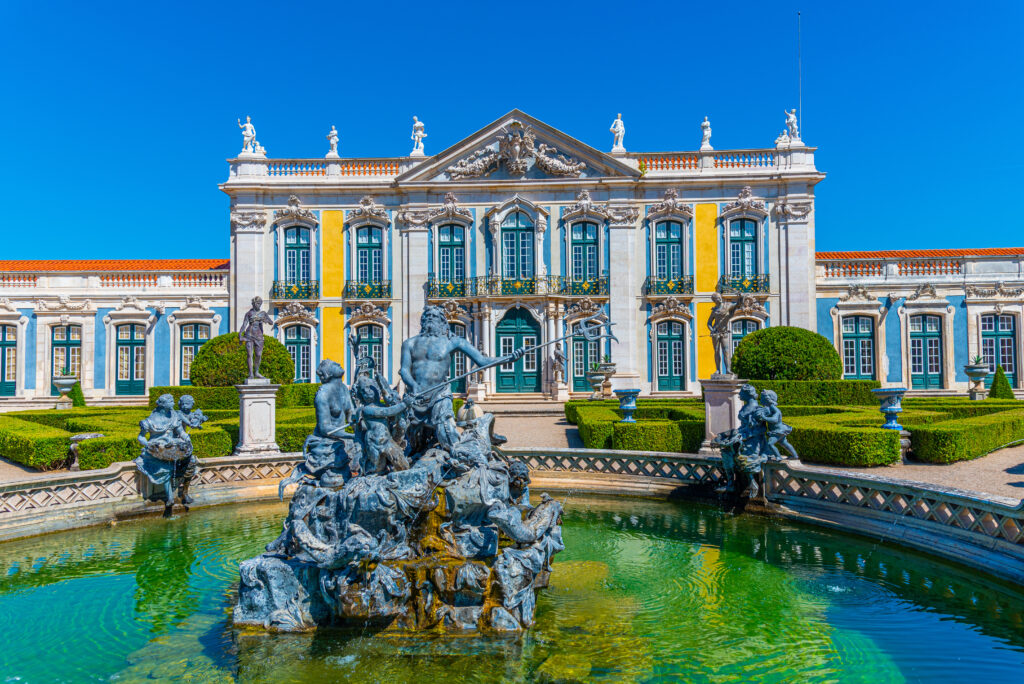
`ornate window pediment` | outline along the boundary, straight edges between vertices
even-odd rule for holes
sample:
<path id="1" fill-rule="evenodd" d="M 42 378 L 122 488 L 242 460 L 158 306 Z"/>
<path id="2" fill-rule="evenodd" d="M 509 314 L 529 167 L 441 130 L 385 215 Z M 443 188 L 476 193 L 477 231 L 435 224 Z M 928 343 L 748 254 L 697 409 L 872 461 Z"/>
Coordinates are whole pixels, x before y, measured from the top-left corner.
<path id="1" fill-rule="evenodd" d="M 279 226 L 302 225 L 311 228 L 316 228 L 319 224 L 316 214 L 311 210 L 301 207 L 299 198 L 293 194 L 288 198 L 288 207 L 274 211 L 274 220 Z"/>
<path id="2" fill-rule="evenodd" d="M 647 322 L 654 323 L 664 319 L 680 318 L 689 321 L 693 319 L 688 305 L 675 297 L 669 297 L 652 310 Z"/>
<path id="3" fill-rule="evenodd" d="M 386 209 L 378 205 L 371 196 L 364 196 L 360 201 L 358 207 L 349 211 L 346 223 L 349 226 L 355 226 L 372 224 L 382 228 L 387 228 L 391 222 Z"/>
<path id="4" fill-rule="evenodd" d="M 546 232 L 549 213 L 542 207 L 527 199 L 516 194 L 513 198 L 487 211 L 486 215 L 489 219 L 491 232 L 497 234 L 504 219 L 511 213 L 517 211 L 523 211 L 535 219 L 535 227 L 538 232 Z"/>
<path id="5" fill-rule="evenodd" d="M 356 327 L 368 323 L 375 323 L 386 327 L 391 324 L 391 320 L 386 313 L 375 304 L 371 302 L 365 302 L 353 309 L 346 324 L 347 327 Z"/>
<path id="6" fill-rule="evenodd" d="M 277 318 L 274 323 L 278 327 L 289 324 L 300 323 L 316 327 L 318 324 L 315 313 L 299 302 L 288 302 L 280 311 Z"/>
<path id="7" fill-rule="evenodd" d="M 102 321 L 106 324 L 113 322 L 127 322 L 132 321 L 145 322 L 147 326 L 152 326 L 155 322 L 158 314 L 164 314 L 165 307 L 162 302 L 152 305 L 156 313 L 151 312 L 147 305 L 134 296 L 124 296 L 117 307 L 106 315 Z"/>
<path id="8" fill-rule="evenodd" d="M 565 313 L 565 319 L 568 321 L 574 321 L 580 319 L 604 315 L 600 305 L 592 300 L 590 297 L 585 297 L 568 307 Z"/>
<path id="9" fill-rule="evenodd" d="M 467 324 L 472 321 L 472 317 L 468 309 L 464 306 L 449 300 L 440 305 L 445 314 L 446 320 L 450 323 L 460 323 Z"/>
<path id="10" fill-rule="evenodd" d="M 650 221 L 655 222 L 665 220 L 675 219 L 685 223 L 693 219 L 694 213 L 693 209 L 689 203 L 682 202 L 678 198 L 678 192 L 675 188 L 670 188 L 665 191 L 664 199 L 660 202 L 653 205 L 648 212 L 647 217 Z"/>
<path id="11" fill-rule="evenodd" d="M 449 191 L 445 196 L 442 206 L 429 209 L 426 215 L 428 222 L 436 224 L 453 222 L 463 224 L 467 226 L 472 226 L 473 216 L 471 211 L 459 206 L 456 196 Z"/>
<path id="12" fill-rule="evenodd" d="M 611 219 L 612 217 L 607 204 L 598 204 L 593 201 L 588 190 L 584 189 L 577 194 L 576 203 L 569 207 L 562 215 L 562 220 L 567 223 L 584 220 L 590 220 L 599 223 Z"/>
<path id="13" fill-rule="evenodd" d="M 736 200 L 726 205 L 722 211 L 721 218 L 726 219 L 730 219 L 740 217 L 750 217 L 758 219 L 763 219 L 769 215 L 764 201 L 753 196 L 752 190 L 751 186 L 744 186 L 741 190 Z"/>

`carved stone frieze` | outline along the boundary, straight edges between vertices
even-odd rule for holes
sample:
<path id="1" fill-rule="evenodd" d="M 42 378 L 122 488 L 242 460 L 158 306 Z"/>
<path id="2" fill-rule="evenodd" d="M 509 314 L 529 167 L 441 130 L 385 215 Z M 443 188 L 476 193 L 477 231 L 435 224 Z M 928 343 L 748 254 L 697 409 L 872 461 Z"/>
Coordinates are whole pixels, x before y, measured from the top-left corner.
<path id="1" fill-rule="evenodd" d="M 17 313 L 18 311 L 9 298 L 5 297 L 0 299 L 0 309 L 12 313 Z"/>
<path id="2" fill-rule="evenodd" d="M 77 302 L 73 301 L 69 295 L 63 294 L 59 295 L 56 302 L 41 299 L 37 300 L 35 308 L 39 311 L 48 312 L 75 312 L 88 310 L 92 308 L 91 300 L 85 299 Z"/>
<path id="3" fill-rule="evenodd" d="M 274 213 L 275 223 L 287 222 L 300 223 L 312 226 L 318 225 L 318 220 L 315 213 L 311 210 L 301 207 L 299 198 L 293 194 L 288 198 L 288 206 L 282 209 L 276 210 Z"/>
<path id="4" fill-rule="evenodd" d="M 230 214 L 231 228 L 233 233 L 256 233 L 263 232 L 266 226 L 267 219 L 264 212 L 256 211 L 235 211 Z"/>
<path id="5" fill-rule="evenodd" d="M 660 202 L 653 205 L 648 213 L 647 218 L 652 221 L 674 217 L 689 220 L 693 218 L 694 214 L 692 207 L 687 203 L 680 201 L 678 197 L 678 192 L 675 188 L 670 188 L 665 191 L 664 199 Z"/>
<path id="6" fill-rule="evenodd" d="M 1024 288 L 1012 289 L 1008 288 L 1004 283 L 999 282 L 992 288 L 988 289 L 973 285 L 967 285 L 965 288 L 965 293 L 968 298 L 981 298 L 985 299 L 1000 298 L 1021 298 L 1024 294 Z"/>
<path id="7" fill-rule="evenodd" d="M 608 205 L 609 221 L 612 226 L 635 226 L 636 222 L 640 215 L 640 211 L 639 207 L 632 205 Z"/>
<path id="8" fill-rule="evenodd" d="M 921 299 L 937 299 L 938 296 L 934 286 L 928 283 L 925 283 L 918 286 L 914 291 L 914 292 L 906 297 L 906 301 L 915 301 Z"/>
<path id="9" fill-rule="evenodd" d="M 537 149 L 535 165 L 549 175 L 564 176 L 579 176 L 586 167 L 586 163 L 575 161 L 563 154 L 558 154 L 556 149 L 541 142 Z"/>
<path id="10" fill-rule="evenodd" d="M 744 186 L 741 190 L 736 200 L 726 205 L 722 212 L 722 217 L 725 218 L 738 215 L 751 215 L 763 218 L 768 215 L 764 201 L 753 196 L 752 188 L 749 186 Z"/>
<path id="11" fill-rule="evenodd" d="M 536 135 L 533 128 L 513 119 L 497 139 L 497 152 L 489 145 L 474 152 L 469 156 L 448 167 L 446 171 L 452 180 L 487 176 L 503 164 L 510 175 L 519 176 L 525 174 L 530 167 L 530 159 L 541 170 L 550 175 L 578 177 L 586 165 L 558 153 L 556 149 L 543 143 L 538 146 L 535 142 Z"/>
<path id="12" fill-rule="evenodd" d="M 781 221 L 789 221 L 802 219 L 809 215 L 812 209 L 812 204 L 809 202 L 797 202 L 791 203 L 783 202 L 775 203 L 774 212 L 777 218 Z"/>

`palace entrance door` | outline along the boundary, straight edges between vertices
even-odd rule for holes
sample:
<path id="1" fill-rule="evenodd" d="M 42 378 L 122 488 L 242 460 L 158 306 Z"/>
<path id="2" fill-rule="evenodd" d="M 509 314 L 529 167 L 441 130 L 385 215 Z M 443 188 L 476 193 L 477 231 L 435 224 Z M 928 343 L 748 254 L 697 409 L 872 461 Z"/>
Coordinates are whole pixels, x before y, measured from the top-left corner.
<path id="1" fill-rule="evenodd" d="M 506 356 L 521 347 L 538 344 L 541 338 L 539 323 L 523 308 L 516 308 L 507 312 L 496 328 L 496 351 L 498 356 Z M 539 354 L 535 351 L 527 353 L 521 358 L 512 363 L 498 366 L 496 370 L 496 390 L 500 393 L 536 393 L 541 391 L 541 377 L 539 365 Z"/>

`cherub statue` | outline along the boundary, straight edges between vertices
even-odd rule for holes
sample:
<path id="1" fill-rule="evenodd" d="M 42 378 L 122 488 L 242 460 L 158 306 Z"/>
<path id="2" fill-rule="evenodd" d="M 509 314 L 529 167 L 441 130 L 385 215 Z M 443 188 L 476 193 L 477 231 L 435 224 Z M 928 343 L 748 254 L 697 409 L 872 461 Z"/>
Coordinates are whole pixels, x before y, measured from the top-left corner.
<path id="1" fill-rule="evenodd" d="M 363 446 L 363 455 L 359 470 L 360 475 L 381 474 L 408 469 L 410 465 L 405 453 L 403 416 L 415 402 L 414 396 L 407 395 L 404 400 L 383 382 L 375 371 L 359 373 L 353 387 L 356 403 L 354 422 L 356 426 L 356 436 Z"/>
<path id="2" fill-rule="evenodd" d="M 158 399 L 155 407 L 150 416 L 139 422 L 140 431 L 137 440 L 142 447 L 142 452 L 135 462 L 138 469 L 145 477 L 148 485 L 143 487 L 142 493 L 146 500 L 164 502 L 164 517 L 170 517 L 175 500 L 175 490 L 182 496 L 182 503 L 187 506 L 192 500 L 188 495 L 187 488 L 181 489 L 186 475 L 194 474 L 193 444 L 185 429 L 185 424 L 181 412 L 174 410 L 174 397 L 170 394 L 163 394 Z"/>
<path id="3" fill-rule="evenodd" d="M 778 401 L 777 394 L 771 390 L 763 390 L 760 395 L 761 407 L 756 410 L 754 414 L 756 418 L 762 422 L 766 430 L 767 448 L 770 454 L 768 458 L 777 461 L 784 460 L 775 444 L 781 444 L 789 453 L 793 459 L 800 459 L 794 447 L 788 442 L 787 437 L 792 431 L 792 427 L 782 422 L 782 415 L 777 405 Z"/>

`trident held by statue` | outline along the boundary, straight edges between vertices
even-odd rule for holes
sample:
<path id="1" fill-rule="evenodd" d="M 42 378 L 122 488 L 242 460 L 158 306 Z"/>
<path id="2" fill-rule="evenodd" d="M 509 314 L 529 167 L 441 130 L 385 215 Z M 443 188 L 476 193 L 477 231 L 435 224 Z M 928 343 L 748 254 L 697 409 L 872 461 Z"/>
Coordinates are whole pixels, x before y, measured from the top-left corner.
<path id="1" fill-rule="evenodd" d="M 578 330 L 543 343 L 522 348 L 520 356 L 579 335 L 583 337 L 587 342 L 595 342 L 605 338 L 619 343 L 619 339 L 610 331 L 614 323 L 600 320 L 599 314 L 595 314 L 580 322 Z M 448 379 L 443 382 L 418 392 L 413 396 L 418 397 L 430 395 L 454 382 L 464 379 L 475 373 L 507 363 L 512 356 L 506 356 L 462 374 Z"/>

